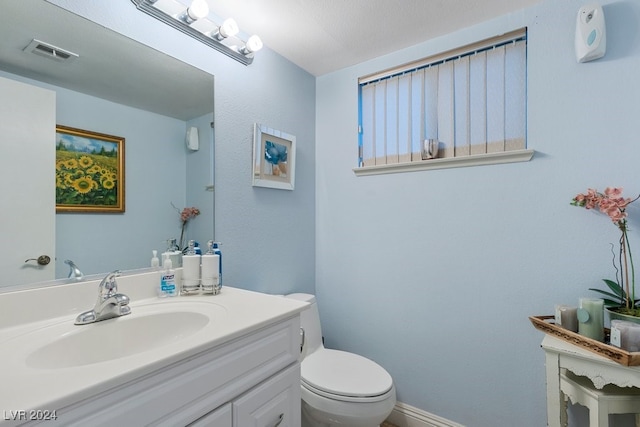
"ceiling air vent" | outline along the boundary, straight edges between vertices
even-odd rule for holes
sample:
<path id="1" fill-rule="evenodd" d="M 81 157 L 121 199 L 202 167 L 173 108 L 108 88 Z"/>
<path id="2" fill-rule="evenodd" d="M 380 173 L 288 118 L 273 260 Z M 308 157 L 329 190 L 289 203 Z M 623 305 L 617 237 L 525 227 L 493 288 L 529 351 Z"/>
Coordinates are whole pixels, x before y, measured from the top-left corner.
<path id="1" fill-rule="evenodd" d="M 59 62 L 69 62 L 79 57 L 79 55 L 39 40 L 33 39 L 29 45 L 23 49 L 25 50 L 23 51 L 33 53 L 39 55 L 55 60 Z"/>

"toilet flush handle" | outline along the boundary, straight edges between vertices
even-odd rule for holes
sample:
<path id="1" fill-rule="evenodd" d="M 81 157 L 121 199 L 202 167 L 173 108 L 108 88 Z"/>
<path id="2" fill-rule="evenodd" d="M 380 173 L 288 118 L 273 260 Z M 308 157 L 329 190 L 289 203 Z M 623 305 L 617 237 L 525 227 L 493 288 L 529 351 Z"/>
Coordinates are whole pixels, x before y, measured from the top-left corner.
<path id="1" fill-rule="evenodd" d="M 300 351 L 302 354 L 303 350 L 305 343 L 305 332 L 303 328 L 301 326 L 300 331 L 301 340 Z"/>

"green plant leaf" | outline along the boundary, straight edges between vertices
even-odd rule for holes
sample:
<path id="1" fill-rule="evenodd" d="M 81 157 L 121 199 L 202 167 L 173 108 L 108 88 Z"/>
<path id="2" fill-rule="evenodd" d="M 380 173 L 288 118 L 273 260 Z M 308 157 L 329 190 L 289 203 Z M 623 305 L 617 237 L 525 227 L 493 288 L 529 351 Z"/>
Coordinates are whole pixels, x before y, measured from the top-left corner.
<path id="1" fill-rule="evenodd" d="M 604 282 L 619 299 L 624 299 L 626 295 L 625 291 L 624 290 L 617 282 L 607 279 L 603 279 Z"/>
<path id="2" fill-rule="evenodd" d="M 603 297 L 604 305 L 607 306 L 621 306 L 622 302 L 620 298 L 616 295 L 609 292 L 605 291 L 599 289 L 589 288 L 589 290 L 599 293 L 607 297 L 610 297 L 614 299 L 604 298 Z"/>
<path id="3" fill-rule="evenodd" d="M 608 279 L 602 279 L 602 280 L 613 293 L 620 301 L 621 305 L 627 298 L 627 294 L 622 287 L 618 283 Z"/>

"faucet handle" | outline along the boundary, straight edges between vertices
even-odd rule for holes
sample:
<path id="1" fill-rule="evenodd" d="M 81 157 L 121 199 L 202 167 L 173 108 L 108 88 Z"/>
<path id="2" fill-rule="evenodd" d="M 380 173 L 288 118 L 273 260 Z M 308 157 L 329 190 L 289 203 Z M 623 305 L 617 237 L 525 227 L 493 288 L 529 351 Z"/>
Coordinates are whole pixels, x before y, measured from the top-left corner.
<path id="1" fill-rule="evenodd" d="M 68 265 L 69 265 L 70 269 L 68 276 L 68 278 L 73 279 L 77 281 L 81 281 L 82 280 L 84 276 L 83 274 L 75 263 L 71 260 L 68 259 L 63 262 Z"/>
<path id="2" fill-rule="evenodd" d="M 111 297 L 117 293 L 117 286 L 116 277 L 120 276 L 121 272 L 120 270 L 114 270 L 106 275 L 102 280 L 99 286 L 100 298 L 106 298 Z"/>

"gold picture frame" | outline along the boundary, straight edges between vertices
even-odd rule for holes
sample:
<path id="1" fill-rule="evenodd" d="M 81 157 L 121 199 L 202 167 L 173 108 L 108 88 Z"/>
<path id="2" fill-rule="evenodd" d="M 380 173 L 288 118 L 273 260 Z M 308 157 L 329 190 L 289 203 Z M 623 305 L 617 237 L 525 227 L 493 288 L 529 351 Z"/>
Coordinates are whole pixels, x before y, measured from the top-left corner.
<path id="1" fill-rule="evenodd" d="M 115 213 L 121 213 L 125 211 L 125 168 L 125 138 L 65 126 L 56 125 L 56 212 Z"/>

